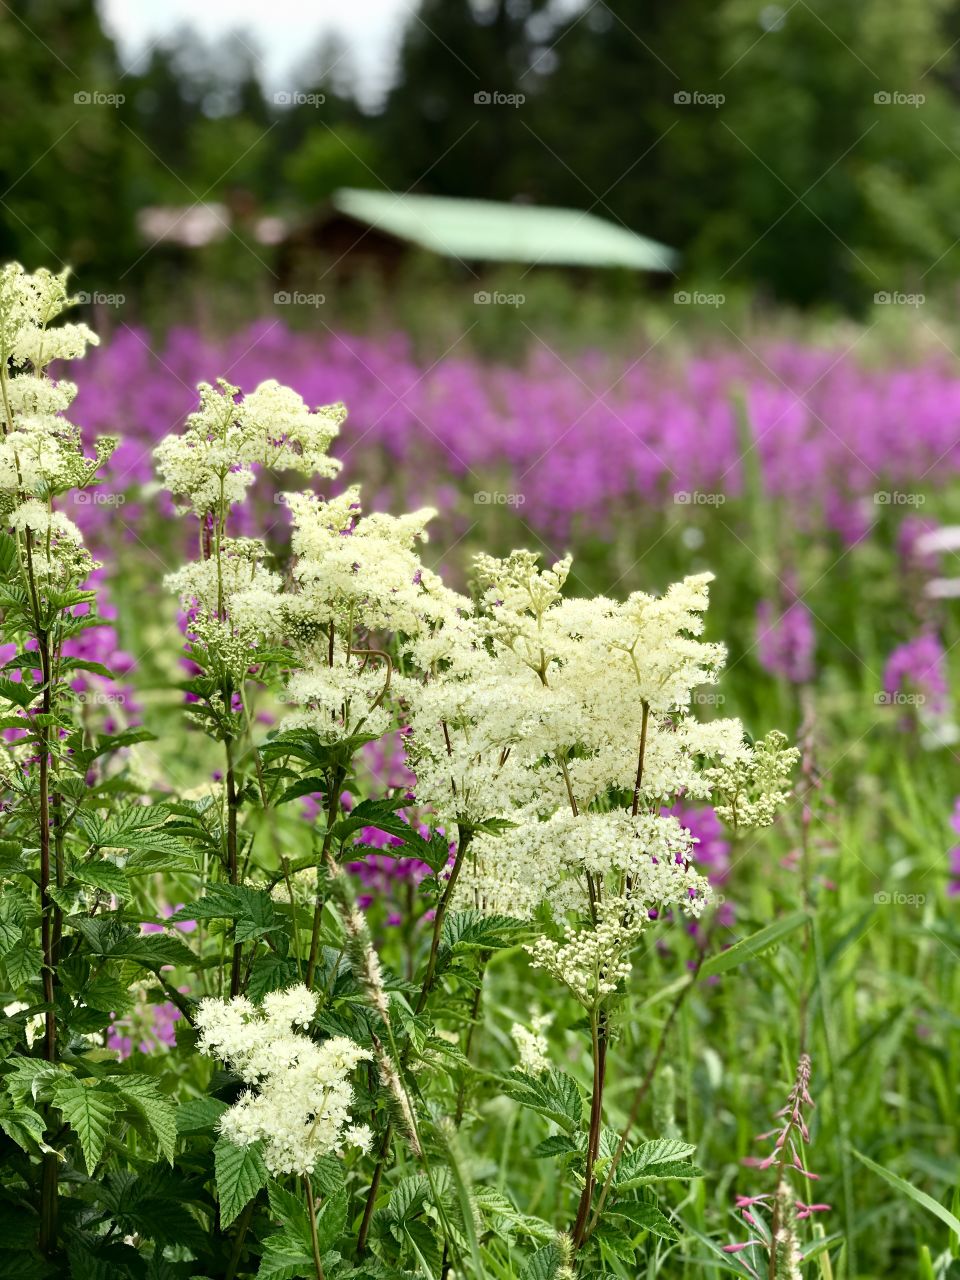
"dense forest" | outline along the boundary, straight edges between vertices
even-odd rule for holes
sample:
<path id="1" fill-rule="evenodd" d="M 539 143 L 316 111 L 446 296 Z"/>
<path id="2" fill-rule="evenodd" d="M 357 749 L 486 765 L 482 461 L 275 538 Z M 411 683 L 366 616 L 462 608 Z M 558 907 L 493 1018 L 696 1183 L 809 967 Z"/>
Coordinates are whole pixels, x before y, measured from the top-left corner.
<path id="1" fill-rule="evenodd" d="M 548 0 L 425 0 L 406 25 L 389 93 L 375 110 L 358 94 L 350 49 L 327 37 L 306 55 L 286 93 L 263 85 L 256 48 L 248 32 L 206 45 L 187 29 L 148 49 L 137 64 L 125 67 L 91 0 L 13 0 L 0 11 L 0 110 L 13 127 L 0 134 L 3 255 L 33 265 L 50 260 L 53 244 L 92 286 L 107 288 L 150 272 L 152 261 L 136 231 L 136 211 L 148 205 L 222 201 L 231 209 L 299 217 L 343 185 L 554 204 L 592 211 L 678 248 L 697 276 L 800 305 L 825 303 L 855 310 L 877 290 L 938 290 L 953 278 L 960 244 L 960 7 L 937 0 L 840 0 L 812 3 L 604 0 L 560 15 Z"/>

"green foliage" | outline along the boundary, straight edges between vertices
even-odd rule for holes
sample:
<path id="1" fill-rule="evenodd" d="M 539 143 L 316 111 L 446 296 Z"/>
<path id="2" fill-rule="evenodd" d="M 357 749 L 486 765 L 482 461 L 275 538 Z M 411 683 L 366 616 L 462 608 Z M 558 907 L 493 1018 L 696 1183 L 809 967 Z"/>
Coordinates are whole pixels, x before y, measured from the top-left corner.
<path id="1" fill-rule="evenodd" d="M 582 1125 L 583 1109 L 581 1093 L 575 1081 L 563 1072 L 551 1071 L 542 1077 L 532 1076 L 517 1072 L 503 1081 L 504 1092 L 528 1108 L 552 1120 L 569 1133 L 577 1132 Z"/>
<path id="2" fill-rule="evenodd" d="M 219 1201 L 219 1221 L 222 1229 L 228 1227 L 252 1198 L 267 1185 L 268 1173 L 256 1144 L 239 1148 L 222 1137 L 216 1144 L 214 1151 L 217 1194 Z"/>

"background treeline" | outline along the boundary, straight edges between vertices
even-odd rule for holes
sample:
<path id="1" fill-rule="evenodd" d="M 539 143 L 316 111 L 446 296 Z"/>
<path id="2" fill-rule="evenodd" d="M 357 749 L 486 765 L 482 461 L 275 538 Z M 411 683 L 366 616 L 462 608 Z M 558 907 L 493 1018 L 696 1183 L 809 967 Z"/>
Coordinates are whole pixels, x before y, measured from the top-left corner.
<path id="1" fill-rule="evenodd" d="M 70 260 L 90 288 L 142 283 L 156 263 L 136 231 L 135 214 L 144 205 L 221 200 L 233 210 L 236 234 L 219 247 L 225 274 L 256 267 L 242 241 L 252 214 L 308 215 L 332 189 L 344 184 L 565 205 L 592 210 L 681 249 L 688 278 L 796 304 L 828 304 L 856 312 L 879 290 L 943 292 L 955 276 L 960 251 L 960 5 L 941 0 L 795 0 L 780 6 L 755 0 L 603 0 L 587 10 L 539 0 L 422 0 L 419 16 L 410 18 L 399 50 L 393 88 L 375 111 L 357 94 L 350 52 L 328 39 L 306 57 L 288 88 L 325 95 L 323 106 L 280 106 L 259 82 L 257 52 L 248 33 L 209 45 L 185 31 L 152 48 L 132 72 L 124 68 L 91 0 L 12 0 L 0 10 L 0 201 L 0 256 L 34 264 Z M 480 92 L 524 96 L 521 106 L 475 103 Z M 76 103 L 76 94 L 123 94 L 118 106 Z"/>

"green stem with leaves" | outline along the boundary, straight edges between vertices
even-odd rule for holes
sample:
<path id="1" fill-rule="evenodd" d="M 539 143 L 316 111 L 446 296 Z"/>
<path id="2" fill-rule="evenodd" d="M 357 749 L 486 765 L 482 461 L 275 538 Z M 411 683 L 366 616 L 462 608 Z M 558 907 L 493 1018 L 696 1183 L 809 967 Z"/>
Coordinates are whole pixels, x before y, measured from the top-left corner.
<path id="1" fill-rule="evenodd" d="M 310 1226 L 313 1258 L 316 1280 L 324 1280 L 324 1274 L 322 1266 L 317 1228 L 315 1201 L 312 1186 L 309 1175 L 304 1175 L 304 1182 L 306 1193 Z"/>
<path id="2" fill-rule="evenodd" d="M 56 1019 L 54 1003 L 55 993 L 56 958 L 54 952 L 54 936 L 62 929 L 59 910 L 50 895 L 51 871 L 50 785 L 49 731 L 47 719 L 52 708 L 50 647 L 47 631 L 38 629 L 37 638 L 43 683 L 42 712 L 43 721 L 36 734 L 39 757 L 39 805 L 40 891 L 42 964 L 42 981 L 45 1011 L 44 1058 L 52 1065 L 57 1059 Z M 44 1256 L 49 1256 L 56 1250 L 58 1209 L 58 1155 L 54 1152 L 45 1152 L 42 1160 L 41 1205 L 39 1245 Z"/>
<path id="3" fill-rule="evenodd" d="M 423 1011 L 436 978 L 436 968 L 443 925 L 451 898 L 455 888 L 471 838 L 470 830 L 460 826 L 457 852 L 446 886 L 439 900 L 434 919 L 430 950 L 424 978 L 415 1010 L 418 1014 Z"/>
<path id="4" fill-rule="evenodd" d="M 344 775 L 342 770 L 335 770 L 331 777 L 326 812 L 326 823 L 321 852 L 321 865 L 317 870 L 317 885 L 310 945 L 306 973 L 306 986 L 312 990 L 319 954 L 322 917 L 325 901 L 322 885 L 326 866 L 330 858 L 334 827 L 339 810 L 341 789 Z"/>
<path id="5" fill-rule="evenodd" d="M 415 1010 L 418 1014 L 423 1011 L 435 980 L 437 959 L 442 928 L 451 896 L 454 890 L 470 840 L 470 831 L 461 826 L 459 830 L 458 849 L 449 878 L 437 906 L 431 940 L 431 946 L 424 978 Z M 358 1256 L 364 1252 L 373 1212 L 392 1139 L 393 1125 L 388 1123 L 383 1136 L 362 1217 L 357 1246 Z"/>
<path id="6" fill-rule="evenodd" d="M 602 1119 L 602 1108 L 607 1056 L 606 1013 L 602 1006 L 595 1006 L 591 1013 L 591 1034 L 593 1065 L 593 1084 L 585 1172 L 585 1181 L 579 1204 L 575 1223 L 571 1233 L 574 1250 L 578 1249 L 583 1242 L 595 1184 L 594 1167 L 598 1156 Z"/>
<path id="7" fill-rule="evenodd" d="M 235 886 L 239 883 L 238 862 L 238 800 L 236 786 L 232 739 L 228 736 L 225 740 L 226 763 L 227 851 L 228 875 L 230 884 Z M 241 992 L 242 944 L 234 942 L 232 954 L 230 992 L 231 997 L 237 997 Z"/>

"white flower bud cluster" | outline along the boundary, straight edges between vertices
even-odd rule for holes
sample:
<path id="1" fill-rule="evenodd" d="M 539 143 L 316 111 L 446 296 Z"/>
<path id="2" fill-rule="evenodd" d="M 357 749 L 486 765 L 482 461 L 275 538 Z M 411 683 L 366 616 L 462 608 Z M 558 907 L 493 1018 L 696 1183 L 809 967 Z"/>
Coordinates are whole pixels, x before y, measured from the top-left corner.
<path id="1" fill-rule="evenodd" d="M 752 749 L 745 748 L 704 771 L 704 777 L 714 790 L 718 798 L 716 809 L 721 819 L 736 827 L 762 827 L 772 824 L 778 809 L 789 799 L 789 776 L 800 755 L 798 749 L 788 747 L 785 735 L 775 729 L 755 743 Z"/>
<path id="2" fill-rule="evenodd" d="M 370 1129 L 352 1124 L 350 1113 L 353 1097 L 350 1075 L 359 1062 L 370 1059 L 372 1054 L 345 1037 L 336 1037 L 319 1044 L 304 1033 L 316 1012 L 317 996 L 301 984 L 266 995 L 259 1009 L 243 996 L 226 1001 L 207 998 L 199 1003 L 196 1022 L 200 1031 L 199 1046 L 201 1052 L 217 1057 L 251 1087 L 220 1118 L 220 1133 L 238 1147 L 262 1141 L 264 1162 L 272 1174 L 310 1174 L 321 1156 L 340 1151 L 349 1144 L 366 1149 L 370 1141 Z"/>
<path id="3" fill-rule="evenodd" d="M 538 938 L 527 950 L 535 967 L 543 968 L 565 985 L 584 1006 L 591 1006 L 604 997 L 613 994 L 631 972 L 630 951 L 642 932 L 645 922 L 641 912 L 618 898 L 599 904 L 596 925 L 579 929 L 566 924 L 562 943 L 547 937 Z"/>

